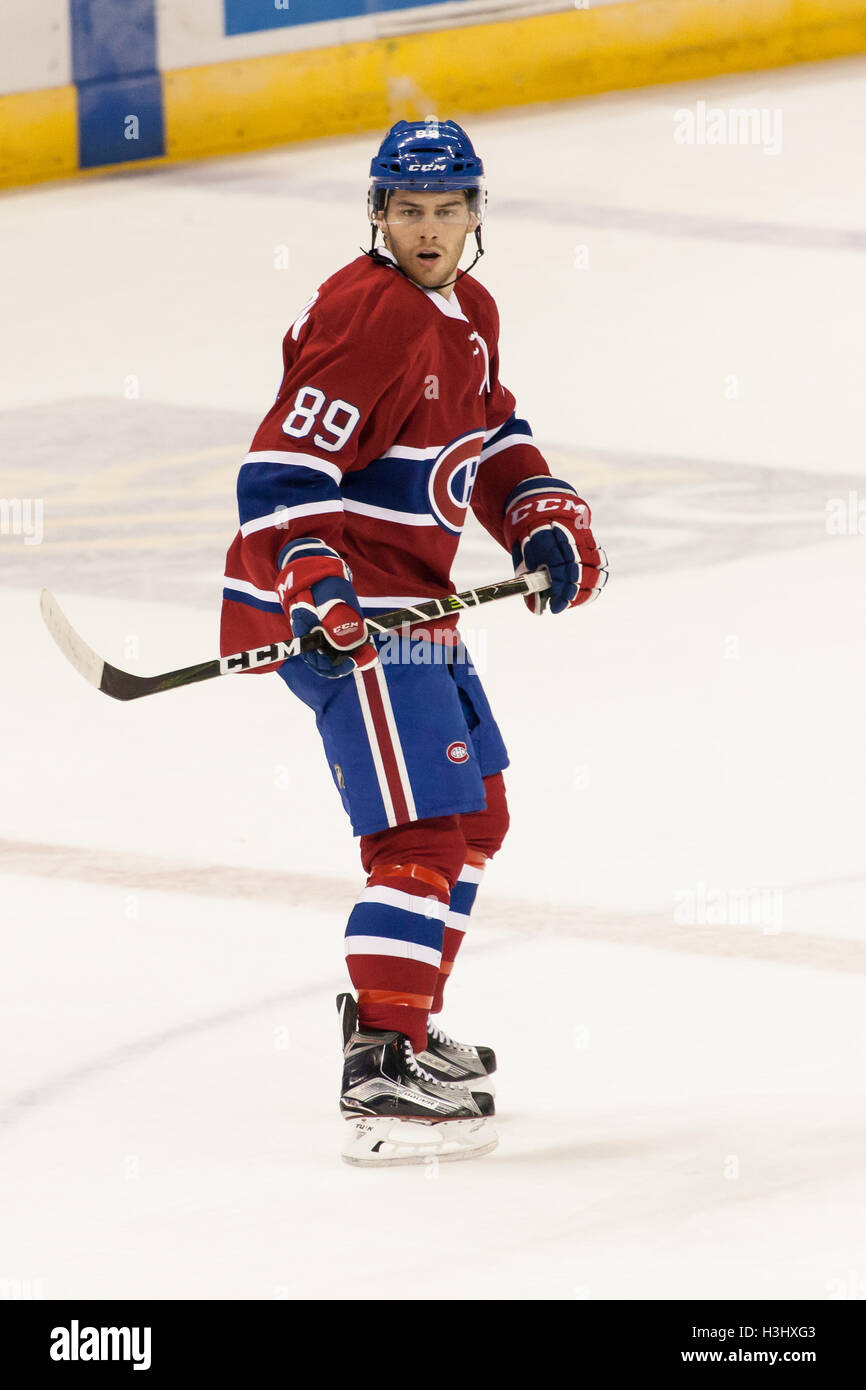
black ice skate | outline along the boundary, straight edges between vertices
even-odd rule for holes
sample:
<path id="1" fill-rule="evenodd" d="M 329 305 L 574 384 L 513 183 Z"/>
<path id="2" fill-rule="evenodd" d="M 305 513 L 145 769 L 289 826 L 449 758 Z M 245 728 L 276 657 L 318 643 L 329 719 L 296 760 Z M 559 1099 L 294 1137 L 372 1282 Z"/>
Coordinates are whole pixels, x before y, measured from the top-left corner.
<path id="1" fill-rule="evenodd" d="M 439 1081 L 457 1082 L 466 1085 L 475 1095 L 482 1093 L 494 1096 L 495 1090 L 491 1075 L 497 1067 L 495 1052 L 489 1047 L 460 1044 L 451 1038 L 429 1019 L 426 1049 L 415 1056 L 417 1062 Z"/>
<path id="2" fill-rule="evenodd" d="M 483 1092 L 475 1096 L 467 1087 L 450 1081 L 440 1081 L 418 1063 L 408 1037 L 396 1031 L 357 1031 L 357 1007 L 353 996 L 343 994 L 336 999 L 343 1026 L 344 1062 L 340 1108 L 350 1127 L 341 1153 L 346 1162 L 370 1167 L 469 1158 L 491 1152 L 499 1141 L 487 1118 L 494 1111 L 491 1097 Z"/>

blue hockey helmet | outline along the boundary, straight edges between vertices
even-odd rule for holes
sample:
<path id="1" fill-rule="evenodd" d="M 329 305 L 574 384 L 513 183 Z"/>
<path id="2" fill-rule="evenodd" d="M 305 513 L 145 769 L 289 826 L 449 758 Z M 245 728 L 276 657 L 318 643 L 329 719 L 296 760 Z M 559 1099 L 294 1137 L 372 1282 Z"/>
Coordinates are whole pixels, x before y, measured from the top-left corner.
<path id="1" fill-rule="evenodd" d="M 376 217 L 385 210 L 389 191 L 397 189 L 411 189 L 430 192 L 465 190 L 470 209 L 482 220 L 486 198 L 484 186 L 484 168 L 466 132 L 453 121 L 440 121 L 433 115 L 422 121 L 399 121 L 389 130 L 371 164 L 368 203 L 368 219 L 375 225 Z"/>

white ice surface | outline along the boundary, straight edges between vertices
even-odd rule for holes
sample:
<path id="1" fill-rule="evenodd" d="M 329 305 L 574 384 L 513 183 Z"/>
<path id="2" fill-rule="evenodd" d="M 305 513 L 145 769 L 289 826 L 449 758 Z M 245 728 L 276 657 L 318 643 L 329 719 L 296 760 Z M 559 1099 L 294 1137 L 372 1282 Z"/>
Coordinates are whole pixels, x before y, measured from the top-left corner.
<path id="1" fill-rule="evenodd" d="M 594 516 L 601 541 L 629 499 L 618 459 L 650 458 L 635 560 L 590 610 L 536 623 L 519 604 L 494 605 L 465 624 L 510 750 L 511 837 L 489 871 L 443 1021 L 456 1034 L 497 1047 L 500 1149 L 479 1162 L 368 1174 L 341 1165 L 335 992 L 345 984 L 341 929 L 360 881 L 356 850 L 327 776 L 312 720 L 275 678 L 228 679 L 123 706 L 96 693 L 61 659 L 38 618 L 38 585 L 47 578 L 83 637 L 112 662 L 146 673 L 214 655 L 221 557 L 233 531 L 231 477 L 277 383 L 280 336 L 316 283 L 356 252 L 370 140 L 333 141 L 265 156 L 33 189 L 0 200 L 6 263 L 16 267 L 0 355 L 6 417 L 36 405 L 48 429 L 68 402 L 121 402 L 129 374 L 139 380 L 142 406 L 234 413 L 237 437 L 180 450 L 143 410 L 138 461 L 99 471 L 79 438 L 33 461 L 4 449 L 2 494 L 45 497 L 45 545 L 1 535 L 0 622 L 5 639 L 0 846 L 4 966 L 0 978 L 0 1289 L 36 1286 L 46 1297 L 273 1298 L 481 1297 L 526 1298 L 830 1297 L 866 1287 L 863 1032 L 866 593 L 863 536 L 826 537 L 822 502 L 863 475 L 866 253 L 862 121 L 866 64 L 844 62 L 486 117 L 471 123 L 488 165 L 492 200 L 481 274 L 501 305 L 503 374 L 540 438 L 611 495 Z M 675 147 L 672 111 L 698 100 L 783 108 L 784 152 Z M 699 539 L 674 566 L 639 542 L 666 533 L 683 498 L 665 483 L 704 468 L 718 481 L 699 494 L 710 521 L 753 540 L 706 563 Z M 792 468 L 808 480 L 805 542 L 771 546 L 791 503 L 766 490 Z M 727 902 L 744 892 L 768 906 L 759 921 L 681 919 L 682 897 Z M 473 530 L 457 578 L 501 578 L 509 562 Z M 742 514 L 726 498 L 726 469 L 759 480 Z M 170 565 L 179 579 L 173 599 L 129 582 Z M 161 516 L 157 468 L 176 464 L 177 497 Z M 190 576 L 214 587 L 210 606 L 184 589 L 185 546 Z M 291 245 L 290 269 L 274 271 L 274 246 Z M 574 246 L 589 246 L 589 269 L 574 269 Z M 120 527 L 124 556 L 105 548 Z"/>

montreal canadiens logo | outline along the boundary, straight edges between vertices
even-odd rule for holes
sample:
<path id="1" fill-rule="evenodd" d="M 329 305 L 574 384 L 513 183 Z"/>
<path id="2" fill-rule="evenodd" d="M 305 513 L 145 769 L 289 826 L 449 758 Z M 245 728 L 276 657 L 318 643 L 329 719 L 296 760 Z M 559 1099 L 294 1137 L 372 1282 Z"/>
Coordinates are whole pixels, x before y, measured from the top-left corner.
<path id="1" fill-rule="evenodd" d="M 478 431 L 462 436 L 449 445 L 437 456 L 430 473 L 428 484 L 428 497 L 432 511 L 441 527 L 454 534 L 460 534 L 471 497 L 480 458 L 480 453 L 483 442 L 483 432 Z"/>
<path id="2" fill-rule="evenodd" d="M 450 744 L 446 751 L 448 759 L 454 763 L 459 764 L 466 762 L 469 757 L 469 752 L 465 741 L 455 741 Z"/>

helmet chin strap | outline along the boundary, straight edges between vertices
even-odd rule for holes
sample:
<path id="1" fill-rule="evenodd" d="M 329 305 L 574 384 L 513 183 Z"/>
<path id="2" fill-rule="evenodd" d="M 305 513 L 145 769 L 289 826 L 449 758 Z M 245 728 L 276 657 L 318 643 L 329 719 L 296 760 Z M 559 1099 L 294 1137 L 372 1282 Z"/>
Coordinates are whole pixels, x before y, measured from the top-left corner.
<path id="1" fill-rule="evenodd" d="M 475 236 L 478 250 L 470 265 L 459 272 L 453 280 L 437 285 L 423 285 L 417 286 L 423 289 L 439 290 L 455 284 L 465 275 L 472 270 L 480 258 L 485 253 L 482 243 L 481 228 L 480 223 L 475 230 Z M 385 257 L 376 246 L 378 227 L 373 223 L 371 245 L 370 250 L 359 249 L 373 260 L 380 264 L 393 266 L 413 284 L 417 284 L 402 268 L 396 258 L 392 261 Z"/>

